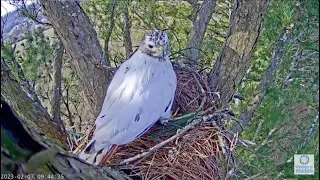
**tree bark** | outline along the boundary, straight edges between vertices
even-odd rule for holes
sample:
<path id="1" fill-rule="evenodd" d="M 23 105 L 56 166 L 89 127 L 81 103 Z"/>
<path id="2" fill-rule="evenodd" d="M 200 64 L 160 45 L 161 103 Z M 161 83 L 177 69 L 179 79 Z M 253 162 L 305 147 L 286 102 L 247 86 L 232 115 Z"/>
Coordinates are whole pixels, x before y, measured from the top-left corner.
<path id="1" fill-rule="evenodd" d="M 57 46 L 58 46 L 56 52 L 56 53 L 53 59 L 53 64 L 54 62 L 53 68 L 54 66 L 53 73 L 53 81 L 54 83 L 52 101 L 52 111 L 53 119 L 56 123 L 62 125 L 60 126 L 64 126 L 62 121 L 61 118 L 61 107 L 60 109 L 61 104 L 62 90 L 61 91 L 62 73 L 62 65 L 64 50 L 64 48 L 62 44 L 59 39 Z"/>
<path id="2" fill-rule="evenodd" d="M 6 100 L 17 112 L 23 119 L 27 126 L 36 130 L 46 138 L 55 143 L 67 149 L 68 148 L 67 143 L 67 135 L 64 129 L 60 128 L 55 122 L 53 122 L 48 113 L 44 112 L 23 90 L 10 71 L 8 67 L 5 63 L 4 59 L 1 59 L 1 96 L 6 99 Z"/>
<path id="3" fill-rule="evenodd" d="M 77 179 L 90 180 L 88 179 L 103 180 L 115 179 L 120 180 L 128 180 L 131 178 L 119 171 L 108 167 L 99 167 L 88 164 L 77 157 L 61 149 L 60 147 L 48 145 L 43 139 L 37 137 L 37 134 L 31 134 L 29 130 L 25 128 L 24 123 L 11 109 L 6 102 L 1 100 L 1 133 L 2 137 L 1 144 L 1 176 L 5 179 L 17 179 L 12 176 L 17 176 L 22 179 L 21 176 L 30 177 L 30 179 L 71 179 L 69 180 Z"/>
<path id="4" fill-rule="evenodd" d="M 40 0 L 41 5 L 46 13 L 48 18 L 61 40 L 66 50 L 71 57 L 73 66 L 82 86 L 85 97 L 91 110 L 92 119 L 97 116 L 102 105 L 109 80 L 108 71 L 100 66 L 101 62 L 105 61 L 97 37 L 97 35 L 87 16 L 77 1 L 54 1 Z"/>
<path id="5" fill-rule="evenodd" d="M 128 7 L 129 3 L 126 0 L 122 8 L 123 18 L 124 16 L 123 25 L 123 33 L 124 43 L 126 54 L 126 58 L 129 58 L 133 51 L 132 46 L 132 44 L 130 32 L 131 25 L 130 24 L 130 19 L 129 14 Z"/>
<path id="6" fill-rule="evenodd" d="M 273 84 L 279 65 L 282 56 L 285 48 L 285 43 L 287 42 L 289 34 L 288 35 L 289 31 L 287 31 L 281 35 L 280 38 L 273 51 L 272 59 L 271 60 L 268 67 L 262 77 L 258 85 L 255 89 L 255 93 L 252 99 L 249 101 L 247 106 L 243 111 L 240 116 L 240 119 L 243 127 L 248 125 L 250 120 L 260 105 L 264 97 L 265 97 L 267 88 L 271 86 Z M 232 129 L 232 131 L 236 133 L 237 132 L 240 134 L 243 130 L 237 122 Z"/>
<path id="7" fill-rule="evenodd" d="M 187 44 L 186 49 L 186 54 L 188 58 L 192 60 L 192 62 L 197 61 L 199 55 L 199 51 L 201 43 L 205 34 L 207 26 L 215 9 L 215 1 L 213 0 L 204 0 L 196 18 L 194 18 L 195 9 L 197 9 L 197 4 L 194 0 L 193 5 L 194 5 L 192 13 L 193 13 L 191 18 L 195 21 L 192 22 L 193 26 L 191 32 L 189 35 Z"/>
<path id="8" fill-rule="evenodd" d="M 212 69 L 209 74 L 209 84 L 212 92 L 219 92 L 220 98 L 215 101 L 218 107 L 227 105 L 236 91 L 236 89 L 245 75 L 251 61 L 251 57 L 259 36 L 264 17 L 269 1 L 267 0 L 237 0 L 229 22 L 229 30 L 227 36 L 220 53 Z"/>
<path id="9" fill-rule="evenodd" d="M 192 6 L 192 10 L 190 16 L 190 18 L 189 19 L 193 22 L 195 22 L 200 8 L 199 9 L 200 5 L 198 4 L 198 0 L 188 0 L 190 1 L 186 1 Z"/>

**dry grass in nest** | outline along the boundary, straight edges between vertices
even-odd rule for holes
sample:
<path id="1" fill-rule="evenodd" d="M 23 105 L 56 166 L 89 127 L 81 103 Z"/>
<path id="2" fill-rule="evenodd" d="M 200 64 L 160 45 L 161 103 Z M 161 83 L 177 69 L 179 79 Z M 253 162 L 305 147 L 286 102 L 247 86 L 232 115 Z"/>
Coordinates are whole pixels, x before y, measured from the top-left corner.
<path id="1" fill-rule="evenodd" d="M 186 134 L 175 140 L 175 142 L 171 142 L 141 161 L 140 163 L 138 160 L 134 166 L 130 165 L 122 168 L 132 170 L 132 175 L 137 175 L 145 179 L 157 179 L 162 177 L 166 179 L 211 179 L 218 176 L 218 169 L 216 160 L 216 157 L 219 151 L 218 131 L 207 123 L 202 123 L 201 125 L 191 130 Z M 156 128 L 151 128 L 145 135 L 126 145 L 119 147 L 116 153 L 111 160 L 111 164 L 119 164 L 124 159 L 131 157 L 144 151 L 165 140 L 174 134 L 169 134 L 153 139 L 148 138 L 148 134 L 158 130 Z"/>

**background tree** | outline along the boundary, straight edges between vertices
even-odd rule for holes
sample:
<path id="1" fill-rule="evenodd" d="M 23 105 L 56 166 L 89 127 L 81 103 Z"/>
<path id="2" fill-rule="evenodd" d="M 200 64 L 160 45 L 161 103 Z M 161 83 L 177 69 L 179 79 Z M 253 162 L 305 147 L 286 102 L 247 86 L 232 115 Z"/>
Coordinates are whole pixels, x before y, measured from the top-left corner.
<path id="1" fill-rule="evenodd" d="M 71 57 L 74 69 L 78 77 L 87 101 L 91 110 L 92 116 L 92 120 L 99 113 L 104 97 L 110 77 L 105 76 L 107 69 L 99 68 L 99 64 L 106 61 L 102 55 L 101 49 L 95 30 L 78 2 L 70 1 L 58 2 L 60 1 L 40 1 L 41 5 L 47 14 L 48 19 L 51 23 L 68 53 Z"/>
<path id="2" fill-rule="evenodd" d="M 315 175 L 307 177 L 306 179 L 312 178 L 317 179 L 319 168 L 316 164 L 319 160 L 319 156 L 317 151 L 319 138 L 318 137 L 318 106 L 319 82 L 318 84 L 319 71 L 314 68 L 319 68 L 319 47 L 317 43 L 319 38 L 318 33 L 318 26 L 319 12 L 315 9 L 319 6 L 318 2 L 312 2 L 302 1 L 298 2 L 276 1 L 271 1 L 270 7 L 267 14 L 263 29 L 252 59 L 249 70 L 238 92 L 245 98 L 239 103 L 232 104 L 232 108 L 237 115 L 245 122 L 241 137 L 254 141 L 257 144 L 250 149 L 239 148 L 237 151 L 238 157 L 241 165 L 238 172 L 239 178 L 257 178 L 261 176 L 266 176 L 272 178 L 299 178 L 293 174 L 293 154 L 300 153 L 309 153 L 315 155 Z M 233 129 L 242 131 L 236 124 Z"/>

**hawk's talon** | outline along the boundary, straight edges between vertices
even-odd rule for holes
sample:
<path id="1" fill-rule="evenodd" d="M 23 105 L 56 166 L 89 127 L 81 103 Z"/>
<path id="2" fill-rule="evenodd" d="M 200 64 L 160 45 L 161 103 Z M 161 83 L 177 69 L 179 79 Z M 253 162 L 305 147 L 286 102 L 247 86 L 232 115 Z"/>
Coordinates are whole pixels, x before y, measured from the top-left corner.
<path id="1" fill-rule="evenodd" d="M 168 126 L 170 118 L 160 118 L 159 120 L 160 124 L 164 126 Z"/>

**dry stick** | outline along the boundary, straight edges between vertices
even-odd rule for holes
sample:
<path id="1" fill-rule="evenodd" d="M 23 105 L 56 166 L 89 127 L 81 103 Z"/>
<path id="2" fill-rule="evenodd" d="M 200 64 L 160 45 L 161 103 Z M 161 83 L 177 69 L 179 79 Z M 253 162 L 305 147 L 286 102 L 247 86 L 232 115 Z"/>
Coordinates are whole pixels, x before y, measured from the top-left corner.
<path id="1" fill-rule="evenodd" d="M 233 171 L 235 171 L 236 167 L 235 161 L 233 157 L 232 150 L 233 146 L 236 146 L 232 143 L 235 143 L 236 145 L 238 137 L 238 133 L 236 133 L 233 137 L 231 142 L 228 137 L 224 137 L 226 138 L 222 140 L 228 139 L 229 140 L 225 143 L 227 147 L 226 149 L 228 153 L 227 158 L 227 162 L 225 176 L 225 180 L 227 180 L 229 175 L 232 175 Z M 231 159 L 233 163 L 231 164 L 233 165 L 231 170 L 229 171 L 228 169 L 230 168 L 228 168 L 230 164 L 230 159 Z M 229 143 L 231 144 L 228 144 Z"/>
<path id="2" fill-rule="evenodd" d="M 80 138 L 81 139 L 86 139 L 82 142 L 84 143 L 79 144 L 79 146 L 72 152 L 76 154 L 80 152 L 82 147 L 84 147 L 86 143 L 87 142 L 88 142 L 90 135 L 92 132 L 95 126 L 92 126 L 90 129 L 88 134 Z M 78 141 L 80 141 L 79 138 Z"/>
<path id="3" fill-rule="evenodd" d="M 203 96 L 202 102 L 201 103 L 199 107 L 196 112 L 202 111 L 201 110 L 205 103 L 207 99 L 207 97 L 205 91 L 202 86 L 198 79 L 197 78 L 195 74 L 196 73 L 192 73 L 193 76 L 195 80 L 201 91 L 201 93 Z"/>
<path id="4" fill-rule="evenodd" d="M 71 151 L 72 151 L 73 147 L 74 147 L 73 142 L 73 140 L 69 137 L 71 137 L 70 133 L 69 136 L 67 138 L 67 142 Z"/>

